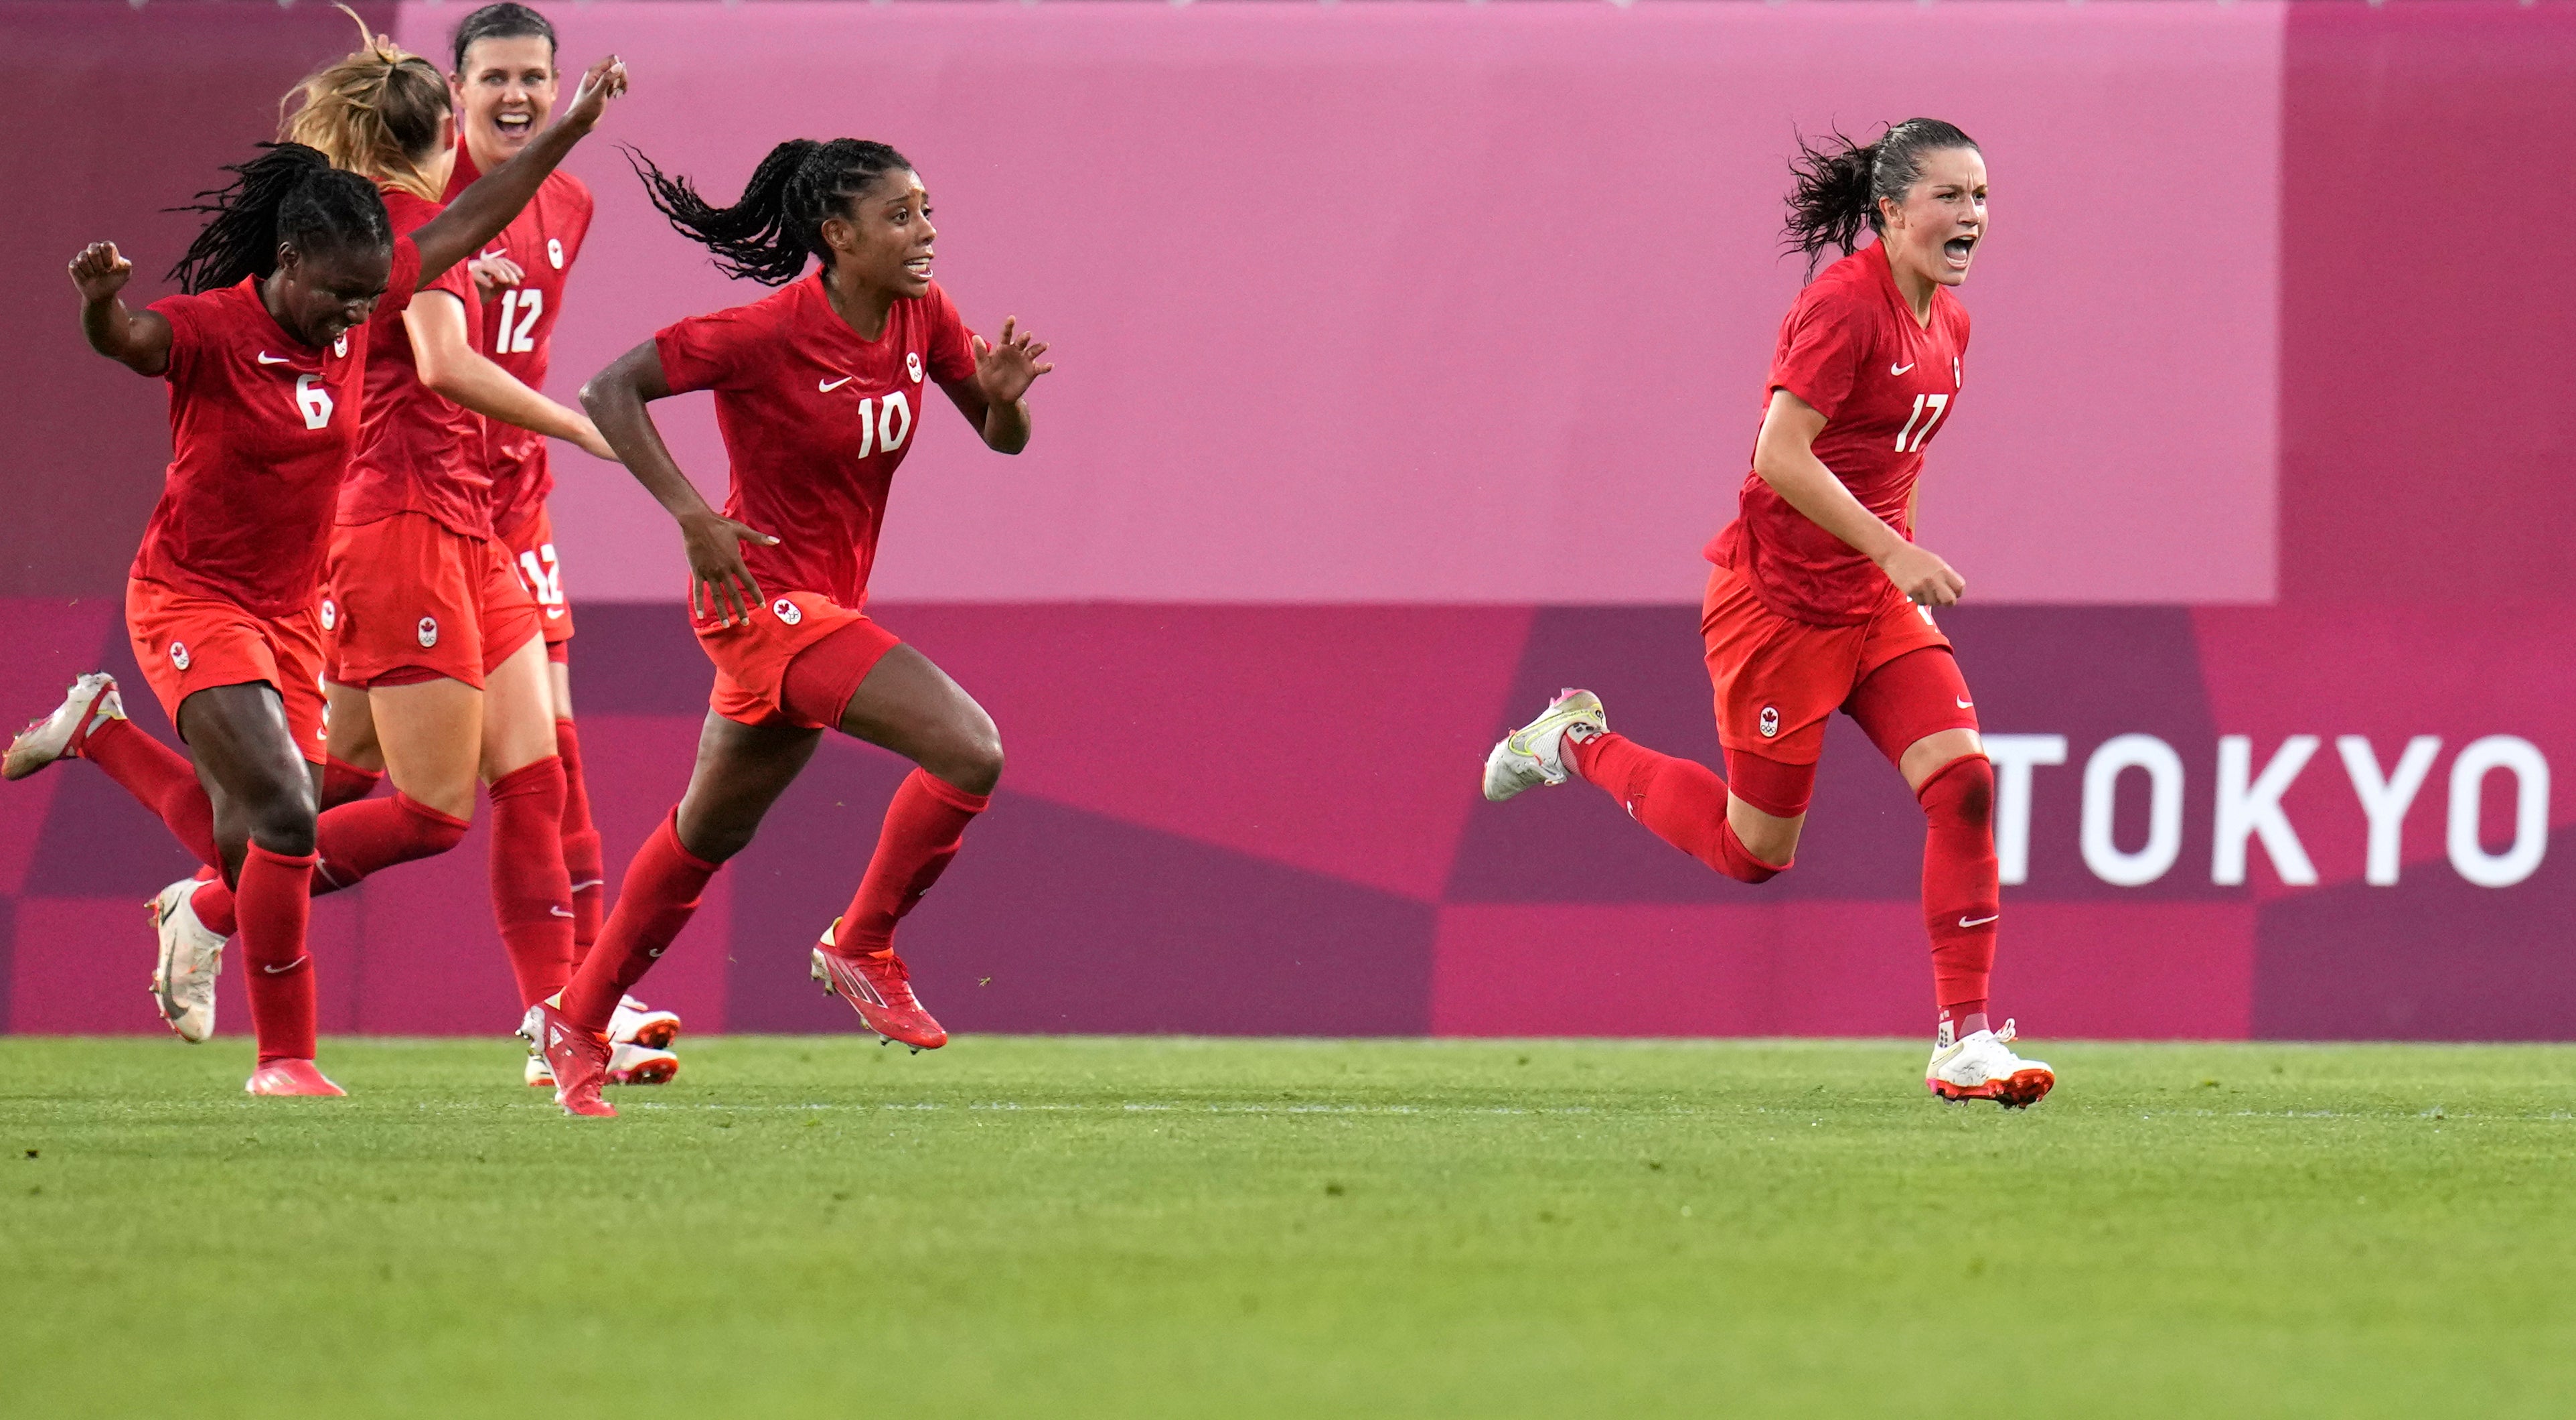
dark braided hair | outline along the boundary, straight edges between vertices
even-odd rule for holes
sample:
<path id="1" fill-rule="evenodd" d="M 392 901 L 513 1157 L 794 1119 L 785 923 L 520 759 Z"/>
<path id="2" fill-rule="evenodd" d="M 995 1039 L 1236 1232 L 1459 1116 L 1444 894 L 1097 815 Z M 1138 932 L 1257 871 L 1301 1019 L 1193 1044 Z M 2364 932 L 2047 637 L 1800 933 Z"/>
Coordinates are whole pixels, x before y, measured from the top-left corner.
<path id="1" fill-rule="evenodd" d="M 377 186 L 362 176 L 333 168 L 322 152 L 298 143 L 261 143 L 263 154 L 227 169 L 238 177 L 225 187 L 195 194 L 204 201 L 171 209 L 212 214 L 169 276 L 190 294 L 225 288 L 251 276 L 266 277 L 275 270 L 281 241 L 304 253 L 361 246 L 388 248 L 393 240 L 387 212 Z"/>
<path id="2" fill-rule="evenodd" d="M 1856 249 L 1863 226 L 1877 232 L 1881 227 L 1880 199 L 1900 200 L 1920 176 L 1925 156 L 1935 151 L 1979 147 L 1965 132 L 1944 120 L 1916 117 L 1888 127 L 1875 142 L 1862 146 L 1836 131 L 1820 144 L 1798 137 L 1798 154 L 1789 164 L 1796 181 L 1789 199 L 1784 249 L 1806 253 L 1810 275 L 1826 248 L 1838 248 L 1847 255 Z"/>
<path id="3" fill-rule="evenodd" d="M 843 138 L 823 142 L 802 138 L 777 145 L 757 166 L 738 201 L 731 207 L 716 207 L 706 201 L 686 176 L 668 177 L 637 149 L 624 149 L 654 204 L 683 235 L 712 249 L 716 267 L 732 277 L 746 277 L 768 285 L 784 285 L 801 275 L 808 255 L 819 257 L 828 270 L 832 259 L 819 231 L 826 218 L 847 215 L 846 204 L 887 171 L 910 170 L 910 162 L 886 144 Z"/>
<path id="4" fill-rule="evenodd" d="M 469 14 L 458 26 L 453 37 L 453 72 L 462 76 L 467 50 L 476 40 L 541 37 L 547 41 L 551 55 L 555 52 L 557 40 L 552 25 L 540 14 L 525 4 L 503 2 L 486 5 Z"/>

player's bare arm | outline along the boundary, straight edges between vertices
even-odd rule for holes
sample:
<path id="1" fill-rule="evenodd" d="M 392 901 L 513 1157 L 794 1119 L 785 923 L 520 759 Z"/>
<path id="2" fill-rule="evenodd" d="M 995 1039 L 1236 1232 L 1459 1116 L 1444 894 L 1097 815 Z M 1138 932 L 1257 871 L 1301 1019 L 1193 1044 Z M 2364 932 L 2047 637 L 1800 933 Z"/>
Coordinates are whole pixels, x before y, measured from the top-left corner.
<path id="1" fill-rule="evenodd" d="M 1812 444 L 1828 422 L 1822 414 L 1789 390 L 1775 389 L 1760 431 L 1754 458 L 1754 470 L 1796 510 L 1877 564 L 1902 593 L 1919 605 L 1952 605 L 1964 592 L 1965 580 L 1937 555 L 1909 541 L 1869 511 L 1813 453 Z"/>
<path id="2" fill-rule="evenodd" d="M 471 347 L 462 301 L 449 291 L 425 291 L 402 315 L 422 380 L 437 393 L 484 416 L 574 443 L 599 459 L 615 458 L 590 418 L 544 396 Z"/>
<path id="3" fill-rule="evenodd" d="M 673 460 L 646 405 L 671 393 L 656 342 L 647 339 L 584 384 L 579 397 L 611 452 L 679 523 L 691 571 L 690 608 L 692 616 L 721 614 L 725 627 L 744 621 L 765 598 L 740 552 L 745 538 L 774 547 L 779 539 L 727 518 L 711 507 Z"/>
<path id="4" fill-rule="evenodd" d="M 152 310 L 137 312 L 126 307 L 119 294 L 131 278 L 133 267 L 112 242 L 98 242 L 84 249 L 69 265 L 69 275 L 83 302 L 81 317 L 84 334 L 93 349 L 149 377 L 166 373 L 173 334 L 167 320 Z"/>
<path id="5" fill-rule="evenodd" d="M 1037 378 L 1052 371 L 1053 363 L 1041 361 L 1049 346 L 1017 328 L 1015 316 L 1006 319 L 996 343 L 988 343 L 979 336 L 969 337 L 977 368 L 969 380 L 941 383 L 944 391 L 991 450 L 1013 455 L 1025 449 L 1031 434 L 1031 416 L 1024 397 Z"/>
<path id="6" fill-rule="evenodd" d="M 508 225 L 535 195 L 544 180 L 604 114 L 608 102 L 625 92 L 628 79 L 623 61 L 612 54 L 590 66 L 565 114 L 528 143 L 521 153 L 469 186 L 438 216 L 411 233 L 422 259 L 421 287 L 458 262 L 469 260 Z"/>

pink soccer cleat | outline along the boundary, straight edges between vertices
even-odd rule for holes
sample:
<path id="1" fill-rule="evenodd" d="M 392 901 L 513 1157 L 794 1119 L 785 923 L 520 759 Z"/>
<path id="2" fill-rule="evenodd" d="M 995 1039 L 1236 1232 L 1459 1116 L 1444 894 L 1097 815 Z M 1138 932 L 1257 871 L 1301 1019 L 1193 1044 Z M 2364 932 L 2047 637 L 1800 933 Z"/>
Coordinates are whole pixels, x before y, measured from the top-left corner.
<path id="1" fill-rule="evenodd" d="M 612 1051 L 605 1036 L 570 1023 L 553 1003 L 540 1002 L 528 1008 L 519 1033 L 541 1052 L 555 1086 L 555 1100 L 568 1114 L 583 1117 L 614 1117 L 618 1112 L 601 1098 Z"/>
<path id="2" fill-rule="evenodd" d="M 255 1096 L 310 1097 L 343 1097 L 347 1092 L 322 1074 L 313 1060 L 289 1058 L 272 1061 L 260 1066 L 245 1084 L 245 1092 Z"/>
<path id="3" fill-rule="evenodd" d="M 835 938 L 842 921 L 837 917 L 812 953 L 811 975 L 828 993 L 839 995 L 856 1010 L 864 1022 L 888 1041 L 902 1042 L 916 1051 L 943 1047 L 949 1036 L 919 1003 L 909 984 L 907 967 L 890 948 L 880 953 L 851 956 L 840 953 Z"/>

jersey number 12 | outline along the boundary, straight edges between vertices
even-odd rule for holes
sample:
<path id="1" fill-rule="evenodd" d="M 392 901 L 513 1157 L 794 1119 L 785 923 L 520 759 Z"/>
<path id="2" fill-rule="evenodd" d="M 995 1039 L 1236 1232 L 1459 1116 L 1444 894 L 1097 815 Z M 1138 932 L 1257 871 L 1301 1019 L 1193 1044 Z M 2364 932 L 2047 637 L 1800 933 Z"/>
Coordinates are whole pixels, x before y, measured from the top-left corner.
<path id="1" fill-rule="evenodd" d="M 500 322 L 495 345 L 495 353 L 532 353 L 535 348 L 532 331 L 543 310 L 543 291 L 536 289 L 513 289 L 504 290 L 501 305 Z"/>

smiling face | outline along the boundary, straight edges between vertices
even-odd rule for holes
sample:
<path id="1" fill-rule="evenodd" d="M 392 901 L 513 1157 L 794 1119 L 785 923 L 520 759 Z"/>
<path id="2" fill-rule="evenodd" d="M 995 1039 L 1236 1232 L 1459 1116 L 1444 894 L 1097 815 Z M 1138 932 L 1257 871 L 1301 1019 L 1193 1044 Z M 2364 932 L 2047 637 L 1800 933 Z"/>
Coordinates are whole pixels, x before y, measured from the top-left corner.
<path id="1" fill-rule="evenodd" d="M 464 141 L 478 169 L 488 173 L 515 155 L 546 125 L 557 97 L 558 82 L 553 45 L 543 35 L 476 39 L 466 49 L 462 70 L 449 80 L 457 102 Z"/>
<path id="2" fill-rule="evenodd" d="M 1891 266 L 1941 285 L 1962 285 L 1987 226 L 1987 175 L 1980 151 L 1956 146 L 1923 154 L 1919 175 L 1901 200 L 1882 199 L 1879 204 L 1881 235 Z"/>
<path id="3" fill-rule="evenodd" d="M 310 253 L 300 252 L 293 244 L 281 242 L 277 270 L 261 284 L 265 304 L 286 331 L 310 347 L 329 347 L 346 331 L 366 322 L 388 288 L 391 264 L 390 247 L 324 247 Z"/>
<path id="4" fill-rule="evenodd" d="M 824 220 L 820 234 L 832 254 L 835 277 L 903 299 L 924 296 L 929 291 L 935 236 L 926 189 L 913 171 L 897 167 L 880 174 L 863 193 L 846 201 L 843 213 Z"/>

